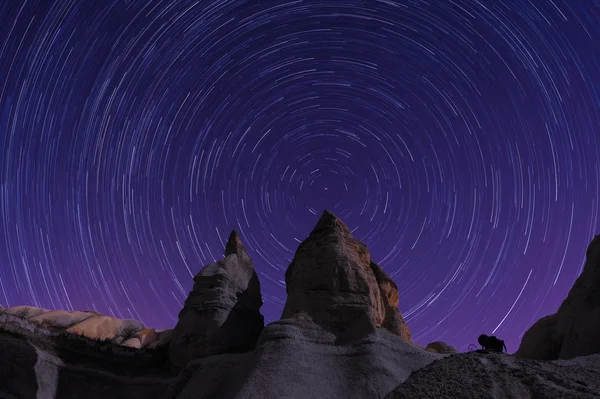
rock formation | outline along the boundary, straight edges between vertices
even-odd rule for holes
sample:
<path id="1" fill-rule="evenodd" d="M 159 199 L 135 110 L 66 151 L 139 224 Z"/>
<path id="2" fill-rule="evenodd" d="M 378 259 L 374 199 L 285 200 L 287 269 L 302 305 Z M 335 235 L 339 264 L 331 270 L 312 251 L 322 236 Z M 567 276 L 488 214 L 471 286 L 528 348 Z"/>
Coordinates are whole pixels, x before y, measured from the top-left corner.
<path id="1" fill-rule="evenodd" d="M 11 315 L 48 329 L 50 334 L 54 334 L 63 332 L 83 336 L 95 340 L 106 341 L 125 346 L 130 346 L 138 348 L 155 348 L 169 343 L 172 329 L 159 332 L 151 328 L 147 328 L 140 322 L 136 320 L 124 320 L 104 315 L 94 311 L 72 311 L 58 310 L 50 311 L 46 309 L 28 306 L 15 306 L 3 310 L 4 315 Z"/>
<path id="2" fill-rule="evenodd" d="M 561 360 L 545 362 L 519 358 L 503 354 L 482 354 L 474 352 L 456 354 L 436 361 L 412 373 L 408 379 L 387 395 L 384 399 L 420 399 L 425 398 L 448 399 L 479 399 L 532 398 L 597 399 L 600 395 L 600 355 L 596 355 L 569 360 Z"/>
<path id="3" fill-rule="evenodd" d="M 170 361 L 175 368 L 184 368 L 191 359 L 198 359 L 222 353 L 248 351 L 253 348 L 264 326 L 264 319 L 260 312 L 262 301 L 259 281 L 251 260 L 235 229 L 231 234 L 225 248 L 224 260 L 204 266 L 194 278 L 194 285 L 179 315 L 179 320 L 174 330 L 169 350 Z"/>
<path id="4" fill-rule="evenodd" d="M 285 276 L 288 297 L 282 315 L 282 319 L 306 315 L 314 322 L 343 340 L 361 338 L 381 327 L 411 342 L 411 335 L 398 309 L 398 291 L 396 286 L 380 267 L 371 261 L 367 247 L 353 236 L 347 226 L 332 213 L 325 210 L 309 237 L 299 245 Z"/>
<path id="5" fill-rule="evenodd" d="M 362 399 L 367 398 L 464 398 L 549 397 L 595 398 L 600 390 L 600 354 L 568 360 L 538 361 L 504 354 L 456 353 L 456 349 L 442 342 L 431 342 L 425 349 L 411 342 L 410 332 L 398 309 L 398 287 L 380 266 L 372 261 L 367 249 L 336 216 L 325 211 L 308 238 L 301 243 L 286 273 L 288 297 L 281 319 L 265 326 L 260 311 L 262 301 L 259 282 L 253 263 L 234 230 L 226 245 L 224 259 L 204 267 L 194 278 L 194 284 L 174 330 L 155 331 L 134 320 L 120 320 L 90 311 L 77 312 L 55 311 L 25 306 L 0 310 L 0 397 L 37 398 L 166 398 L 170 399 L 201 398 L 261 399 L 302 398 Z M 537 322 L 523 339 L 521 354 L 542 358 L 570 357 L 598 351 L 593 341 L 598 334 L 600 240 L 597 236 L 589 247 L 585 269 L 558 312 Z"/>
<path id="6" fill-rule="evenodd" d="M 395 283 L 375 262 L 371 261 L 370 263 L 370 267 L 376 279 L 380 292 L 384 306 L 384 318 L 380 326 L 412 343 L 412 336 L 407 324 L 405 323 L 401 313 L 398 308 L 399 304 L 399 297 L 397 285 Z"/>
<path id="7" fill-rule="evenodd" d="M 568 295 L 556 313 L 545 317 L 539 320 L 525 333 L 516 355 L 522 357 L 541 360 L 569 359 L 574 357 L 600 353 L 600 235 L 596 235 L 589 245 L 586 254 L 586 262 L 582 272 L 571 289 Z"/>
<path id="8" fill-rule="evenodd" d="M 446 354 L 453 354 L 458 353 L 457 349 L 451 346 L 444 342 L 439 341 L 435 341 L 430 343 L 425 347 L 425 351 L 426 350 L 433 353 Z"/>

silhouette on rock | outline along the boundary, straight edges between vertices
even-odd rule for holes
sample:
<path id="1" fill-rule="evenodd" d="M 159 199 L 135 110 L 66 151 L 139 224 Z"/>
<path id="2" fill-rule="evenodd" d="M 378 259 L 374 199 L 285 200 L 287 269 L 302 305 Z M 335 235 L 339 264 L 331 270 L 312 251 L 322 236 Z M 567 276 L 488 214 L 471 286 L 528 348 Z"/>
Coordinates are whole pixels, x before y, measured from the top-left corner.
<path id="1" fill-rule="evenodd" d="M 225 256 L 221 261 L 204 266 L 194 278 L 195 283 L 179 315 L 179 319 L 172 336 L 169 349 L 169 359 L 174 368 L 183 368 L 192 360 L 223 353 L 250 351 L 255 345 L 264 325 L 264 319 L 259 310 L 263 303 L 260 291 L 260 284 L 251 260 L 235 229 L 231 234 L 225 248 Z"/>
<path id="2" fill-rule="evenodd" d="M 589 245 L 586 254 L 586 261 L 583 270 L 556 313 L 545 317 L 537 321 L 524 335 L 516 355 L 521 357 L 540 360 L 569 359 L 575 357 L 600 353 L 600 235 L 596 235 Z"/>
<path id="3" fill-rule="evenodd" d="M 398 291 L 396 285 L 382 269 L 370 260 L 370 255 L 367 247 L 353 236 L 347 226 L 332 213 L 325 210 L 307 239 L 300 244 L 291 263 L 286 272 L 286 288 L 288 296 L 282 315 L 282 319 L 308 317 L 315 323 L 343 340 L 359 339 L 381 327 L 410 341 L 411 337 L 410 332 L 398 310 Z"/>

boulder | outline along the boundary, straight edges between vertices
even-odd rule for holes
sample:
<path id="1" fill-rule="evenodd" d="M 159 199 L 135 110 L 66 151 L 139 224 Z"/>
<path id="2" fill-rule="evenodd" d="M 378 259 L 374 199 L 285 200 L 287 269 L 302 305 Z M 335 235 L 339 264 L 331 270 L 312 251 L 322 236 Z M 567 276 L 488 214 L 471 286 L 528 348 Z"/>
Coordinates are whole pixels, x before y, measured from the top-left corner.
<path id="1" fill-rule="evenodd" d="M 225 257 L 221 260 L 203 267 L 194 278 L 194 285 L 179 315 L 179 319 L 173 333 L 169 348 L 169 359 L 175 369 L 185 367 L 190 360 L 228 352 L 240 352 L 252 350 L 264 326 L 264 319 L 259 310 L 263 303 L 260 291 L 260 284 L 252 262 L 235 229 L 231 234 L 225 248 Z"/>
<path id="2" fill-rule="evenodd" d="M 102 340 L 113 340 L 118 337 L 122 336 L 124 332 L 142 330 L 144 327 L 143 323 L 135 320 L 122 320 L 107 316 L 92 316 L 70 327 L 66 331 L 69 333 L 86 336 L 91 339 Z"/>
<path id="3" fill-rule="evenodd" d="M 410 333 L 398 309 L 398 291 L 396 285 L 382 269 L 370 260 L 370 255 L 367 247 L 353 236 L 347 226 L 331 212 L 325 210 L 317 224 L 307 239 L 300 244 L 285 276 L 288 297 L 282 315 L 282 319 L 297 317 L 301 314 L 306 314 L 316 323 L 343 340 L 359 339 L 382 327 L 410 341 Z"/>
<path id="4" fill-rule="evenodd" d="M 426 350 L 433 353 L 446 354 L 453 354 L 458 353 L 457 349 L 451 346 L 444 342 L 439 341 L 435 341 L 428 344 L 425 348 L 425 350 Z"/>
<path id="5" fill-rule="evenodd" d="M 569 359 L 574 357 L 600 353 L 600 235 L 596 235 L 589 245 L 586 254 L 586 261 L 583 270 L 556 313 L 538 320 L 524 335 L 516 355 L 521 357 L 540 360 Z"/>
<path id="6" fill-rule="evenodd" d="M 121 344 L 123 346 L 129 347 L 136 348 L 138 349 L 142 347 L 141 342 L 137 337 L 133 337 L 123 341 Z"/>
<path id="7" fill-rule="evenodd" d="M 139 340 L 142 347 L 146 347 L 152 343 L 158 340 L 159 336 L 155 329 L 149 328 L 145 328 L 135 333 L 135 337 Z"/>

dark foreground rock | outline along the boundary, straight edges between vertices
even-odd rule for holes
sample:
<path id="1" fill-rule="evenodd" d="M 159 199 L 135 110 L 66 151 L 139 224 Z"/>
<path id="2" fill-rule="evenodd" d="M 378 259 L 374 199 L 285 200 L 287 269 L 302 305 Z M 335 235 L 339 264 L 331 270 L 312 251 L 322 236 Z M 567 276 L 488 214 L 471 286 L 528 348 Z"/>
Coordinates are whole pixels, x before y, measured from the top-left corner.
<path id="1" fill-rule="evenodd" d="M 383 397 L 414 371 L 443 356 L 428 352 L 385 330 L 381 329 L 351 343 L 339 345 L 337 336 L 316 324 L 309 318 L 296 317 L 275 322 L 265 326 L 255 351 L 241 355 L 220 355 L 191 362 L 168 393 L 167 398 L 189 399 L 196 398 L 277 399 L 283 398 L 304 399 L 338 398 L 343 399 L 375 399 Z"/>
<path id="2" fill-rule="evenodd" d="M 600 234 L 593 239 L 588 248 L 586 254 L 586 261 L 583 270 L 556 313 L 545 317 L 537 321 L 524 335 L 516 355 L 521 357 L 542 360 L 567 359 L 574 357 L 600 353 Z"/>
<path id="3" fill-rule="evenodd" d="M 166 369 L 166 347 L 153 350 L 124 347 L 108 340 L 100 341 L 62 331 L 58 332 L 49 330 L 30 321 L 8 314 L 2 314 L 0 318 L 0 398 L 30 399 L 79 398 L 95 399 L 118 398 L 154 398 L 162 396 L 172 382 L 173 378 Z"/>
<path id="4" fill-rule="evenodd" d="M 551 399 L 596 399 L 600 397 L 600 354 L 568 360 L 561 360 L 545 362 L 519 358 L 515 356 L 500 354 L 471 352 L 453 355 L 436 361 L 413 373 L 407 380 L 385 397 L 385 399 L 419 399 L 423 398 L 450 399 L 523 399 L 528 398 Z"/>

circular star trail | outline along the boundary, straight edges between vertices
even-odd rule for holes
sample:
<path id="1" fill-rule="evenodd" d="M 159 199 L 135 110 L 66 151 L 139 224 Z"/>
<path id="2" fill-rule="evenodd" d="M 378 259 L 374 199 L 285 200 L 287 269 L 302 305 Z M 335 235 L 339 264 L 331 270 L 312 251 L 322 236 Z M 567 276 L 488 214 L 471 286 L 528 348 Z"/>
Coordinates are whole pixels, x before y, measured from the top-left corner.
<path id="1" fill-rule="evenodd" d="M 306 237 L 325 208 L 337 214 L 370 249 L 372 257 L 394 278 L 400 289 L 400 307 L 417 343 L 443 340 L 463 350 L 481 333 L 498 335 L 514 352 L 524 331 L 537 319 L 556 310 L 582 269 L 586 247 L 598 229 L 600 189 L 600 69 L 600 5 L 594 1 L 390 1 L 169 1 L 6 1 L 0 7 L 0 301 L 5 307 L 25 304 L 54 309 L 95 310 L 123 318 L 134 318 L 157 328 L 172 327 L 199 268 L 222 257 L 225 240 L 232 229 L 237 228 L 259 272 L 265 304 L 262 311 L 268 322 L 279 318 L 285 301 L 284 273 L 300 241 Z"/>

